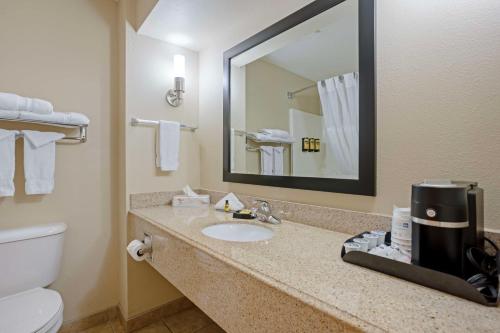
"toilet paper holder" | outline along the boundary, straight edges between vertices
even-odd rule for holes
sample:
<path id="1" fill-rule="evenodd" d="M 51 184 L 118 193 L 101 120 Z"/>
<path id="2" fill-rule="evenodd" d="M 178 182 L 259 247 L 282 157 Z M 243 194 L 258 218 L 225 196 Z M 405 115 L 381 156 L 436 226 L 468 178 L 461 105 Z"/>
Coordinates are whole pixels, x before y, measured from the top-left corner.
<path id="1" fill-rule="evenodd" d="M 144 233 L 144 239 L 142 242 L 145 244 L 145 248 L 138 251 L 138 254 L 141 256 L 152 253 L 152 236 L 146 233 Z"/>
<path id="2" fill-rule="evenodd" d="M 142 241 L 146 247 L 147 248 L 139 250 L 139 255 L 143 256 L 145 254 L 153 252 L 153 238 L 152 236 L 147 234 L 148 233 L 144 233 L 144 240 Z"/>
<path id="3" fill-rule="evenodd" d="M 152 236 L 144 232 L 144 239 L 142 240 L 135 239 L 130 242 L 127 246 L 126 250 L 133 260 L 138 261 L 142 261 L 146 259 L 152 259 Z"/>

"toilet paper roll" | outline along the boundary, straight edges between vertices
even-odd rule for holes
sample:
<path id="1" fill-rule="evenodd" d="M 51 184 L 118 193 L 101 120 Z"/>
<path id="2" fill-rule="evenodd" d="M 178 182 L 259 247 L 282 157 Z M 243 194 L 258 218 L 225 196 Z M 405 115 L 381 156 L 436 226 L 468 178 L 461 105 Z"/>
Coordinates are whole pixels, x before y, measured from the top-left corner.
<path id="1" fill-rule="evenodd" d="M 140 251 L 144 251 L 146 249 L 146 245 L 142 242 L 138 240 L 133 240 L 128 244 L 127 249 L 128 252 L 131 257 L 136 261 L 141 261 L 145 260 L 146 256 L 144 254 L 140 254 Z"/>

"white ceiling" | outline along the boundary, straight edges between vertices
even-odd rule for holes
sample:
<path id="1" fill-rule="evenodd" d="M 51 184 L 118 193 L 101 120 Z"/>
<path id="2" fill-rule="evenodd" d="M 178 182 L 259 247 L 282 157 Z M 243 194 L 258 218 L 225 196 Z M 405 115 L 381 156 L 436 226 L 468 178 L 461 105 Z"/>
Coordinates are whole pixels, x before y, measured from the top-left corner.
<path id="1" fill-rule="evenodd" d="M 355 71 L 358 71 L 358 25 L 357 0 L 349 0 L 331 9 L 323 14 L 330 24 L 314 31 L 265 56 L 263 60 L 267 61 L 298 75 L 313 81 L 318 81 L 333 76 Z"/>
<path id="2" fill-rule="evenodd" d="M 358 0 L 348 0 L 294 27 L 275 37 L 231 59 L 231 64 L 240 67 L 260 59 L 278 66 L 298 75 L 313 81 L 321 80 L 333 76 L 355 71 L 358 71 Z"/>
<path id="3" fill-rule="evenodd" d="M 193 50 L 198 51 L 208 47 L 216 40 L 227 38 L 237 32 L 259 32 L 252 27 L 257 27 L 261 30 L 278 20 L 285 17 L 304 6 L 313 0 L 159 0 L 158 2 L 140 28 L 138 33 L 172 43 Z"/>

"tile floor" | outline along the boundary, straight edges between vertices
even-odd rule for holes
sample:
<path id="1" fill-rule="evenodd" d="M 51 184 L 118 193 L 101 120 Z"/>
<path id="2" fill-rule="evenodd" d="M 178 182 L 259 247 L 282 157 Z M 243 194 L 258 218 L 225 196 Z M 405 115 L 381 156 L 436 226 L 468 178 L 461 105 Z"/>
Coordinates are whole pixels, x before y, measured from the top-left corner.
<path id="1" fill-rule="evenodd" d="M 192 308 L 164 318 L 144 328 L 134 331 L 134 333 L 225 333 L 225 331 L 216 324 L 200 310 L 196 308 Z M 124 331 L 119 321 L 115 319 L 114 321 L 102 324 L 83 331 L 82 333 L 123 333 Z"/>

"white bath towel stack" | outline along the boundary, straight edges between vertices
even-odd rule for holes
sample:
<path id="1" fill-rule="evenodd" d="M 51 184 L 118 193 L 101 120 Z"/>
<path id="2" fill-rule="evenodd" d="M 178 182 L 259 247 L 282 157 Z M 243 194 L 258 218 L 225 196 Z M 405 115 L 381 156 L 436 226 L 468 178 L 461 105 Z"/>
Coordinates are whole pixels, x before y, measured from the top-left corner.
<path id="1" fill-rule="evenodd" d="M 293 143 L 295 142 L 295 138 L 291 137 L 288 132 L 284 132 L 288 134 L 286 136 L 282 135 L 283 136 L 277 136 L 273 134 L 267 133 L 263 133 L 259 131 L 260 132 L 248 132 L 246 135 L 248 139 L 258 142 L 268 142 L 289 143 Z"/>
<path id="2" fill-rule="evenodd" d="M 25 183 L 25 191 L 27 195 L 42 194 L 47 194 L 52 193 L 54 186 L 55 164 L 55 141 L 65 137 L 63 133 L 47 132 L 43 132 L 23 130 L 24 140 L 24 161 Z"/>
<path id="3" fill-rule="evenodd" d="M 15 171 L 15 145 L 16 135 L 20 132 L 0 129 L 0 197 L 6 197 L 14 195 L 15 189 L 13 180 Z"/>
<path id="4" fill-rule="evenodd" d="M 286 139 L 290 138 L 290 134 L 287 131 L 279 129 L 270 129 L 264 128 L 266 129 L 261 129 L 257 132 L 262 133 L 273 137 Z"/>
<path id="5" fill-rule="evenodd" d="M 53 113 L 54 109 L 53 105 L 48 101 L 36 98 L 23 97 L 15 94 L 9 93 L 0 92 L 0 110 L 15 111 L 23 111 L 41 114 L 49 114 Z"/>
<path id="6" fill-rule="evenodd" d="M 160 168 L 163 171 L 174 171 L 178 169 L 179 163 L 180 127 L 180 123 L 178 122 L 160 120 L 157 136 L 156 153 L 156 166 Z"/>

